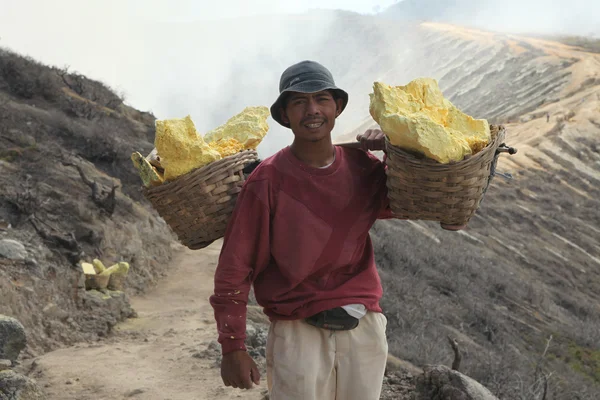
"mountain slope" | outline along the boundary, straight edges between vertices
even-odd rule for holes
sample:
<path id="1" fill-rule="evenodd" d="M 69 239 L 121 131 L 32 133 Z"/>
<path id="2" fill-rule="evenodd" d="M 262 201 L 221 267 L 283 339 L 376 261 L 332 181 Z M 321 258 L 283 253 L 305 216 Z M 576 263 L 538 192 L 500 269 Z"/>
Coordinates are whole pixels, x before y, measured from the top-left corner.
<path id="1" fill-rule="evenodd" d="M 18 318 L 28 331 L 28 342 L 23 357 L 28 358 L 70 343 L 106 336 L 117 322 L 136 314 L 129 305 L 127 295 L 118 291 L 100 299 L 83 288 L 79 262 L 99 258 L 107 267 L 118 261 L 130 262 L 131 272 L 127 280 L 128 293 L 142 292 L 164 272 L 171 253 L 170 246 L 173 236 L 164 222 L 145 204 L 139 190 L 140 180 L 129 158 L 132 151 L 149 152 L 152 148 L 155 117 L 126 106 L 121 98 L 100 82 L 64 70 L 48 67 L 9 51 L 0 48 L 0 241 L 21 247 L 24 254 L 13 257 L 3 253 L 0 257 L 0 313 Z"/>

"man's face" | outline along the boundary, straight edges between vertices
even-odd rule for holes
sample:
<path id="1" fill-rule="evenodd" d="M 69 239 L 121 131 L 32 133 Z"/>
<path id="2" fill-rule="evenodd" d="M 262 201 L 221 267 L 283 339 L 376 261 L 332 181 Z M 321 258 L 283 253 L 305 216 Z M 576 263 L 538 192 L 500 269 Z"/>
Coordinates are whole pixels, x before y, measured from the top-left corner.
<path id="1" fill-rule="evenodd" d="M 335 99 L 328 90 L 312 93 L 306 93 L 292 92 L 288 97 L 285 109 L 281 110 L 283 121 L 289 124 L 295 136 L 300 139 L 315 142 L 329 136 L 335 124 L 335 120 L 341 109 L 342 103 L 341 99 Z"/>

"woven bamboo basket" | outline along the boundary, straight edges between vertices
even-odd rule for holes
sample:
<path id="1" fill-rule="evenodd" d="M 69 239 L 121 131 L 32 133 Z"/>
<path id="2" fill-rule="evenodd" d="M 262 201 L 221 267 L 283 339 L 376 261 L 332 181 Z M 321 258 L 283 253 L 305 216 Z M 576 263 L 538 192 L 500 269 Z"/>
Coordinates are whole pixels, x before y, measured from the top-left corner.
<path id="1" fill-rule="evenodd" d="M 143 188 L 143 194 L 169 226 L 176 235 L 181 243 L 190 249 L 200 249 L 209 245 L 216 240 L 223 237 L 230 217 L 232 213 L 239 193 L 245 180 L 244 169 L 246 165 L 258 160 L 258 153 L 254 150 L 245 150 L 234 155 L 229 156 L 192 171 L 174 180 L 155 187 Z"/>
<path id="2" fill-rule="evenodd" d="M 101 290 L 107 288 L 110 277 L 110 275 L 90 274 L 85 274 L 85 285 L 87 290 Z"/>
<path id="3" fill-rule="evenodd" d="M 121 291 L 123 290 L 125 281 L 127 276 L 124 274 L 117 274 L 113 273 L 112 275 L 111 273 L 107 286 L 108 289 L 117 291 Z"/>
<path id="4" fill-rule="evenodd" d="M 466 225 L 477 210 L 492 177 L 498 147 L 504 142 L 505 130 L 503 126 L 491 125 L 492 139 L 488 145 L 478 153 L 459 162 L 444 164 L 401 149 L 386 142 L 387 156 L 387 183 L 390 208 L 400 218 L 412 220 L 423 220 L 438 221 L 443 225 Z"/>

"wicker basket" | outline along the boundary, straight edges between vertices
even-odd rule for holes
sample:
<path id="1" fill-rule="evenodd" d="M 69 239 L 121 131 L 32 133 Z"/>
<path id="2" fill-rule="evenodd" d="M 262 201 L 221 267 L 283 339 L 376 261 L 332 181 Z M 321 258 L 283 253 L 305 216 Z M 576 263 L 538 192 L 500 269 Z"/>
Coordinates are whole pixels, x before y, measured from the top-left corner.
<path id="1" fill-rule="evenodd" d="M 102 290 L 107 288 L 110 277 L 110 275 L 90 274 L 85 274 L 85 285 L 87 290 Z"/>
<path id="2" fill-rule="evenodd" d="M 125 281 L 127 276 L 124 274 L 117 274 L 113 273 L 112 275 L 111 273 L 107 286 L 108 289 L 117 291 L 121 291 L 123 290 Z"/>
<path id="3" fill-rule="evenodd" d="M 387 182 L 390 207 L 397 217 L 412 220 L 423 220 L 438 221 L 443 225 L 463 226 L 467 224 L 478 208 L 493 174 L 498 148 L 503 142 L 505 134 L 504 127 L 492 125 L 491 128 L 493 140 L 483 149 L 474 155 L 459 162 L 444 164 L 403 150 L 387 142 Z"/>
<path id="4" fill-rule="evenodd" d="M 192 171 L 174 180 L 153 188 L 143 188 L 143 194 L 175 233 L 181 243 L 190 249 L 200 249 L 206 247 L 219 238 L 223 237 L 230 217 L 232 213 L 239 193 L 245 180 L 243 169 L 247 165 L 259 159 L 256 150 L 245 150 L 234 155 L 229 156 Z"/>

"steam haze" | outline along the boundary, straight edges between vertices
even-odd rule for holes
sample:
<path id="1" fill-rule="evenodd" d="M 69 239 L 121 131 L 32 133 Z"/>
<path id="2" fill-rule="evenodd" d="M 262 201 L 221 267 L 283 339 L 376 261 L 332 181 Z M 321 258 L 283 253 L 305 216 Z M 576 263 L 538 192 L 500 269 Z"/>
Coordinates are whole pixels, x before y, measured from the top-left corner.
<path id="1" fill-rule="evenodd" d="M 559 0 L 555 1 L 543 0 L 404 0 L 386 10 L 385 14 L 389 16 L 402 17 L 412 19 L 441 21 L 473 26 L 483 29 L 504 32 L 527 34 L 553 34 L 591 36 L 600 37 L 600 2 L 596 0 Z"/>
<path id="2" fill-rule="evenodd" d="M 395 1 L 330 1 L 283 2 L 266 0 L 221 2 L 216 10 L 209 2 L 119 1 L 88 2 L 64 1 L 0 1 L 0 45 L 54 66 L 70 65 L 71 69 L 106 83 L 126 95 L 126 102 L 136 108 L 153 112 L 158 119 L 182 117 L 190 113 L 201 134 L 216 127 L 247 106 L 263 105 L 268 107 L 277 96 L 280 73 L 290 64 L 306 59 L 320 61 L 332 70 L 337 84 L 350 92 L 350 106 L 338 121 L 334 135 L 347 132 L 369 115 L 366 106 L 372 82 L 378 78 L 376 66 L 371 65 L 378 56 L 370 44 L 390 43 L 379 47 L 390 51 L 384 57 L 401 67 L 414 44 L 409 39 L 387 36 L 385 25 L 375 15 L 360 17 L 354 13 L 318 10 L 314 7 L 343 8 L 366 14 L 389 8 L 383 15 L 389 15 L 408 5 L 416 18 L 421 19 L 440 11 L 440 1 L 406 1 L 394 5 Z M 460 15 L 463 21 L 485 26 L 491 21 L 490 29 L 549 33 L 548 29 L 554 27 L 562 33 L 571 29 L 577 34 L 599 26 L 592 23 L 600 13 L 600 5 L 592 1 L 571 1 L 568 8 L 540 1 L 520 2 L 485 2 L 466 13 L 464 5 L 472 2 L 456 1 L 456 8 L 445 8 L 443 19 Z M 271 130 L 259 150 L 264 158 L 292 141 L 291 132 L 269 119 Z M 370 43 L 361 29 L 372 34 Z M 428 61 L 410 59 L 413 64 Z"/>

